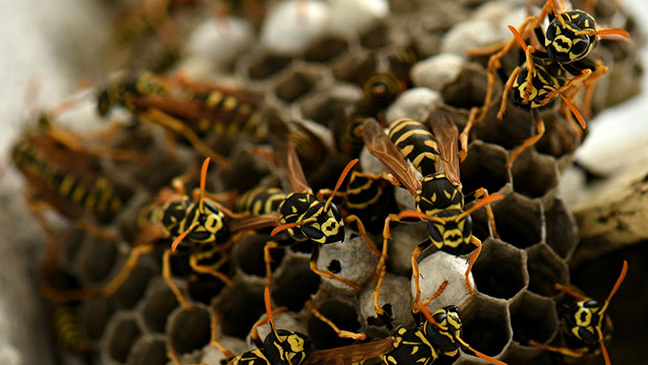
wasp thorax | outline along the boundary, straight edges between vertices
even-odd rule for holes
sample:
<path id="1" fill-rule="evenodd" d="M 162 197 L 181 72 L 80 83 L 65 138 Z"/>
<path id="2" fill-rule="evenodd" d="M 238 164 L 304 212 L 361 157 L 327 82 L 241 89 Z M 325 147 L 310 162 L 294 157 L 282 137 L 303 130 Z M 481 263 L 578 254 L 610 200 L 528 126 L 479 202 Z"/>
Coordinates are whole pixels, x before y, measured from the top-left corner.
<path id="1" fill-rule="evenodd" d="M 427 215 L 434 215 L 443 210 L 450 209 L 462 209 L 464 202 L 463 195 L 459 189 L 457 184 L 452 182 L 446 178 L 445 174 L 435 174 L 424 178 L 422 182 L 422 191 L 416 196 L 417 209 Z"/>
<path id="2" fill-rule="evenodd" d="M 264 340 L 264 347 L 271 364 L 276 365 L 300 365 L 304 360 L 306 356 L 306 352 L 310 350 L 311 342 L 310 338 L 302 333 L 285 330 L 277 330 L 277 335 L 271 331 Z"/>
<path id="3" fill-rule="evenodd" d="M 427 223 L 429 237 L 432 242 L 437 248 L 449 253 L 456 254 L 464 254 L 470 251 L 474 248 L 470 243 L 470 239 L 472 235 L 472 219 L 469 215 L 465 215 L 459 210 L 444 210 L 435 216 L 436 219 L 432 220 Z"/>
<path id="4" fill-rule="evenodd" d="M 437 324 L 426 321 L 423 327 L 424 333 L 427 339 L 432 343 L 434 343 L 441 352 L 447 354 L 452 353 L 458 349 L 459 345 L 456 341 L 456 337 L 461 337 L 462 323 L 456 306 L 450 305 L 436 311 L 431 315 Z"/>

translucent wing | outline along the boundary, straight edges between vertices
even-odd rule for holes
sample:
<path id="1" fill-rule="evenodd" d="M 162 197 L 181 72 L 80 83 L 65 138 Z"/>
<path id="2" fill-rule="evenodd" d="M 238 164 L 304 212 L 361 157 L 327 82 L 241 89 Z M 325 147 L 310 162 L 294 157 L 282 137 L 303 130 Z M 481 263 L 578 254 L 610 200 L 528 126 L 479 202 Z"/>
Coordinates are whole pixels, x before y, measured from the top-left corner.
<path id="1" fill-rule="evenodd" d="M 387 168 L 408 190 L 414 197 L 417 193 L 421 188 L 421 184 L 413 168 L 405 159 L 398 148 L 392 142 L 377 122 L 373 119 L 369 118 L 363 124 L 363 139 L 365 144 L 371 153 L 379 159 Z"/>
<path id="2" fill-rule="evenodd" d="M 267 214 L 256 216 L 230 221 L 229 226 L 231 231 L 234 232 L 250 230 L 255 230 L 272 227 L 275 227 L 281 224 L 280 219 L 279 213 L 275 213 L 271 214 Z"/>
<path id="3" fill-rule="evenodd" d="M 449 111 L 444 109 L 436 109 L 430 116 L 427 123 L 433 134 L 437 142 L 437 146 L 440 156 L 441 162 L 447 178 L 451 181 L 461 185 L 460 178 L 459 154 L 458 147 L 459 140 L 458 135 L 458 130 Z"/>
<path id="4" fill-rule="evenodd" d="M 374 358 L 387 353 L 393 350 L 394 337 L 389 337 L 382 340 L 325 350 L 310 351 L 302 365 L 348 365 L 361 363 L 369 359 Z"/>

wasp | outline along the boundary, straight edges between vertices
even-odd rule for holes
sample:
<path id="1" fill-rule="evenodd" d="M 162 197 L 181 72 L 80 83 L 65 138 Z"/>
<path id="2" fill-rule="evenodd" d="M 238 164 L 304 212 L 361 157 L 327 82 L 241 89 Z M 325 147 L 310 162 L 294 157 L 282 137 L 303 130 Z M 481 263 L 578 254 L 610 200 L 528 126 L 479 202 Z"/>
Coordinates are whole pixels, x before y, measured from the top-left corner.
<path id="1" fill-rule="evenodd" d="M 605 342 L 611 339 L 612 324 L 610 318 L 605 315 L 611 299 L 622 283 L 627 273 L 628 267 L 627 261 L 624 260 L 621 272 L 607 298 L 603 303 L 588 297 L 568 286 L 556 284 L 555 288 L 579 300 L 563 314 L 563 325 L 561 329 L 568 347 L 557 347 L 549 345 L 541 344 L 533 340 L 528 341 L 530 345 L 549 351 L 556 352 L 569 357 L 579 358 L 586 356 L 594 356 L 602 353 L 606 365 L 612 364 L 605 346 Z"/>
<path id="2" fill-rule="evenodd" d="M 277 190 L 270 191 L 258 190 L 243 196 L 236 205 L 253 213 L 252 217 L 238 221 L 234 225 L 240 231 L 274 227 L 271 233 L 274 236 L 285 230 L 292 241 L 282 241 L 281 245 L 297 242 L 310 241 L 314 244 L 310 262 L 310 269 L 318 275 L 338 281 L 357 289 L 361 288 L 358 284 L 337 276 L 329 270 L 318 269 L 316 263 L 319 253 L 320 245 L 342 241 L 344 237 L 344 226 L 345 222 L 337 206 L 332 201 L 335 194 L 340 188 L 346 176 L 358 160 L 353 160 L 346 165 L 338 180 L 331 196 L 325 201 L 318 199 L 307 182 L 294 144 L 286 138 L 287 133 L 282 133 L 285 139 L 280 142 L 275 142 L 281 154 L 279 161 L 294 191 L 285 195 Z M 266 264 L 267 286 L 271 285 L 269 249 L 279 247 L 280 243 L 269 240 L 264 249 Z M 370 246 L 372 246 L 362 225 L 361 231 Z M 346 218 L 347 222 L 354 220 L 361 226 L 359 218 Z"/>
<path id="3" fill-rule="evenodd" d="M 392 350 L 394 338 L 390 337 L 382 340 L 357 344 L 326 350 L 311 350 L 311 339 L 303 333 L 276 328 L 273 317 L 287 308 L 282 307 L 273 311 L 271 307 L 269 290 L 266 286 L 264 293 L 266 316 L 255 323 L 251 331 L 251 336 L 257 348 L 236 356 L 216 341 L 216 317 L 212 315 L 212 334 L 210 344 L 224 353 L 229 360 L 228 365 L 341 365 L 362 364 L 366 361 L 377 357 Z M 266 323 L 270 323 L 270 332 L 262 342 L 258 332 L 258 327 Z M 178 365 L 179 361 L 173 352 L 169 350 L 169 357 Z"/>
<path id="4" fill-rule="evenodd" d="M 170 257 L 177 251 L 189 252 L 189 263 L 193 271 L 198 274 L 209 275 L 219 279 L 227 285 L 233 285 L 232 280 L 220 271 L 229 261 L 229 249 L 232 243 L 231 236 L 237 231 L 229 228 L 229 220 L 247 217 L 248 214 L 236 214 L 206 195 L 205 188 L 207 171 L 210 159 L 206 158 L 203 163 L 200 172 L 200 188 L 189 197 L 184 189 L 184 182 L 192 173 L 173 180 L 172 184 L 175 189 L 165 188 L 160 191 L 151 203 L 141 209 L 138 223 L 140 231 L 133 241 L 133 247 L 122 269 L 109 283 L 98 291 L 82 291 L 79 295 L 83 297 L 99 295 L 105 297 L 113 295 L 125 282 L 143 254 L 151 252 L 155 247 L 155 242 L 162 240 L 172 240 L 171 245 L 164 250 L 163 257 L 162 275 L 181 305 L 187 309 L 192 308 L 172 279 Z"/>
<path id="5" fill-rule="evenodd" d="M 425 305 L 420 305 L 420 311 L 424 316 L 425 320 L 413 329 L 401 326 L 396 328 L 393 333 L 394 341 L 394 350 L 380 357 L 385 365 L 396 365 L 415 364 L 428 365 L 434 363 L 440 356 L 451 357 L 456 357 L 460 348 L 470 351 L 480 358 L 496 365 L 505 365 L 505 363 L 490 357 L 474 349 L 462 339 L 462 332 L 463 328 L 462 321 L 456 306 L 450 305 L 430 313 Z"/>
<path id="6" fill-rule="evenodd" d="M 458 140 L 458 131 L 448 110 L 439 109 L 430 116 L 428 122 L 433 132 L 432 134 L 421 123 L 406 118 L 390 125 L 389 138 L 374 119 L 367 119 L 363 126 L 363 137 L 368 150 L 378 158 L 415 199 L 417 211 L 403 211 L 397 214 L 390 214 L 385 220 L 383 232 L 383 247 L 377 270 L 378 281 L 374 294 L 374 308 L 377 314 L 384 315 L 384 310 L 378 306 L 379 292 L 386 269 L 385 265 L 388 243 L 391 236 L 389 224 L 393 221 L 397 222 L 404 218 L 417 218 L 427 221 L 429 241 L 422 243 L 413 251 L 411 259 L 414 280 L 417 290 L 413 309 L 417 310 L 421 292 L 417 259 L 421 252 L 431 246 L 449 253 L 457 255 L 468 253 L 475 245 L 465 276 L 466 283 L 471 293 L 473 289 L 469 281 L 469 273 L 481 250 L 481 241 L 472 235 L 472 220 L 469 214 L 486 204 L 492 232 L 495 232 L 493 214 L 489 204 L 504 197 L 500 194 L 489 195 L 483 187 L 474 193 L 475 197 L 485 197 L 468 209 L 464 209 L 464 198 L 459 177 Z M 423 175 L 422 180 L 417 177 L 414 166 Z M 411 161 L 414 167 L 406 162 L 406 157 Z M 444 171 L 440 172 L 439 167 L 443 167 Z"/>
<path id="7" fill-rule="evenodd" d="M 515 158 L 525 149 L 537 142 L 544 133 L 544 124 L 538 115 L 537 108 L 546 106 L 558 96 L 577 119 L 581 129 L 586 129 L 585 119 L 571 101 L 585 86 L 585 95 L 583 99 L 584 110 L 588 116 L 595 82 L 608 71 L 600 61 L 593 62 L 586 59 L 600 39 L 614 39 L 618 38 L 629 39 L 630 35 L 623 29 L 602 29 L 598 27 L 594 18 L 589 14 L 580 10 L 568 10 L 558 11 L 553 0 L 548 0 L 538 17 L 529 16 L 518 29 L 509 26 L 514 36 L 500 51 L 490 57 L 488 64 L 488 87 L 484 105 L 479 116 L 469 122 L 462 133 L 462 146 L 465 147 L 470 129 L 485 118 L 493 95 L 496 71 L 501 67 L 500 59 L 519 43 L 525 54 L 525 63 L 513 71 L 505 85 L 500 108 L 497 116 L 501 121 L 510 90 L 514 90 L 512 102 L 516 106 L 531 109 L 536 123 L 537 134 L 525 140 L 521 146 L 512 152 L 508 164 L 510 168 Z M 523 40 L 528 31 L 529 24 L 544 51 L 527 43 Z M 544 32 L 540 25 L 548 14 L 550 23 Z M 580 133 L 569 113 L 565 113 L 574 130 Z M 569 6 L 560 2 L 561 9 Z"/>

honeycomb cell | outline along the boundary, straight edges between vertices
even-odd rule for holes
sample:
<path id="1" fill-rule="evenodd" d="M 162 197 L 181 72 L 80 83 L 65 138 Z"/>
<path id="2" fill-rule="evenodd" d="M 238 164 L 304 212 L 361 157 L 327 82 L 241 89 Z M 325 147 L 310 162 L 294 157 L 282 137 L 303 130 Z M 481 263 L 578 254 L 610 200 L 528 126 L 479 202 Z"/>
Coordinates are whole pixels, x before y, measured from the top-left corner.
<path id="1" fill-rule="evenodd" d="M 131 356 L 129 356 L 127 364 L 130 365 L 163 365 L 167 363 L 168 359 L 166 352 L 166 346 L 164 340 L 160 338 L 141 337 L 133 347 Z"/>
<path id="2" fill-rule="evenodd" d="M 265 277 L 266 271 L 264 256 L 264 248 L 267 241 L 271 240 L 270 235 L 258 234 L 247 234 L 240 241 L 236 242 L 233 251 L 233 257 L 234 263 L 244 274 L 260 277 Z M 272 258 L 271 267 L 273 273 L 282 262 L 284 256 L 285 250 L 280 248 L 269 250 Z"/>
<path id="3" fill-rule="evenodd" d="M 221 333 L 224 335 L 229 335 L 241 338 L 245 338 L 254 323 L 262 313 L 265 313 L 262 290 L 261 286 L 246 285 L 240 282 L 235 282 L 234 287 L 227 287 L 214 302 L 214 309 L 222 318 L 220 323 Z"/>
<path id="4" fill-rule="evenodd" d="M 263 177 L 265 177 L 269 172 L 267 161 L 252 153 L 254 146 L 250 144 L 239 142 L 239 145 L 235 147 L 235 151 L 230 156 L 231 168 L 219 170 L 218 178 L 223 182 L 223 187 L 224 191 L 231 191 L 235 190 L 241 192 L 247 191 L 255 187 Z"/>
<path id="5" fill-rule="evenodd" d="M 436 294 L 445 281 L 448 283 L 443 292 L 428 305 L 430 311 L 450 305 L 455 305 L 459 306 L 470 299 L 470 295 L 465 278 L 465 274 L 469 264 L 465 258 L 457 256 L 441 251 L 437 251 L 420 261 L 419 266 L 420 271 L 421 301 L 429 297 Z M 414 278 L 412 275 L 411 286 L 411 294 L 414 299 L 416 295 L 416 288 Z M 470 272 L 469 277 L 470 285 L 474 288 L 474 275 Z"/>
<path id="6" fill-rule="evenodd" d="M 120 318 L 116 318 L 107 335 L 108 343 L 108 353 L 111 359 L 122 363 L 126 362 L 132 347 L 136 342 L 140 335 L 141 331 L 137 324 L 136 319 L 122 316 Z"/>
<path id="7" fill-rule="evenodd" d="M 274 92 L 277 97 L 287 102 L 293 102 L 307 93 L 316 85 L 316 83 L 322 79 L 322 75 L 315 72 L 305 72 L 305 67 L 300 67 L 292 71 L 287 75 L 281 78 L 281 79 L 275 86 Z"/>
<path id="8" fill-rule="evenodd" d="M 526 256 L 525 252 L 495 239 L 489 239 L 483 242 L 483 249 L 472 270 L 477 290 L 483 294 L 497 298 L 504 299 L 509 299 L 513 297 L 523 289 L 528 281 L 528 277 L 525 264 Z"/>
<path id="9" fill-rule="evenodd" d="M 505 196 L 503 200 L 499 201 L 492 205 L 497 229 L 501 239 L 507 243 L 522 249 L 536 244 L 540 242 L 542 238 L 542 212 L 540 203 L 516 193 L 512 193 Z"/>
<path id="10" fill-rule="evenodd" d="M 558 293 L 554 289 L 554 284 L 559 284 L 566 285 L 568 281 L 568 270 L 567 263 L 559 257 L 546 245 L 542 244 L 531 247 L 527 250 L 528 257 L 527 264 L 530 280 L 528 289 L 532 292 L 547 297 L 551 297 Z"/>
<path id="11" fill-rule="evenodd" d="M 409 280 L 408 278 L 387 273 L 382 284 L 380 292 L 379 304 L 391 319 L 394 327 L 401 325 L 410 327 L 413 326 L 413 317 L 411 313 L 412 300 L 409 287 Z M 376 285 L 372 282 L 365 286 L 360 294 L 358 301 L 358 305 L 362 319 L 370 326 L 365 331 L 368 336 L 383 336 L 387 334 L 387 329 L 384 322 L 376 315 L 373 305 L 373 293 Z M 382 327 L 382 330 L 377 329 Z"/>
<path id="12" fill-rule="evenodd" d="M 545 343 L 555 336 L 558 330 L 558 319 L 553 300 L 539 296 L 530 292 L 525 292 L 511 303 L 509 307 L 513 332 L 513 340 L 519 344 L 527 346 L 530 340 L 534 340 L 540 343 Z"/>
<path id="13" fill-rule="evenodd" d="M 251 62 L 246 73 L 252 79 L 264 79 L 279 72 L 291 62 L 291 57 L 278 55 L 266 54 Z"/>
<path id="14" fill-rule="evenodd" d="M 513 188 L 516 192 L 532 198 L 542 196 L 552 189 L 556 187 L 558 183 L 558 171 L 556 161 L 553 157 L 536 154 L 531 150 L 527 150 L 516 159 L 512 168 Z"/>
<path id="15" fill-rule="evenodd" d="M 409 276 L 411 273 L 411 255 L 417 245 L 429 239 L 426 222 L 408 223 L 390 224 L 392 237 L 389 243 L 388 251 L 389 257 L 388 263 L 390 272 L 399 275 L 405 275 Z"/>
<path id="16" fill-rule="evenodd" d="M 284 258 L 282 265 L 273 279 L 272 290 L 272 295 L 273 299 L 278 306 L 286 306 L 293 311 L 298 311 L 303 307 L 305 302 L 310 298 L 312 294 L 316 293 L 320 285 L 321 278 L 310 270 L 309 261 L 309 256 L 296 255 L 292 254 Z"/>
<path id="17" fill-rule="evenodd" d="M 545 206 L 546 241 L 547 245 L 552 248 L 554 252 L 564 259 L 568 259 L 578 244 L 578 228 L 574 216 L 562 200 L 554 197 L 548 197 L 551 199 L 545 199 L 544 208 Z"/>
<path id="18" fill-rule="evenodd" d="M 540 153 L 552 156 L 558 158 L 573 153 L 579 144 L 580 138 L 567 120 L 555 110 L 550 109 L 541 113 L 540 115 L 545 125 L 546 130 L 544 135 L 534 146 L 536 150 Z"/>
<path id="19" fill-rule="evenodd" d="M 499 355 L 507 346 L 511 339 L 510 318 L 505 301 L 493 299 L 477 294 L 461 314 L 464 328 L 463 336 L 464 340 L 474 348 L 479 351 L 493 357 Z"/>
<path id="20" fill-rule="evenodd" d="M 177 299 L 176 298 L 166 282 L 160 281 L 159 280 L 151 284 L 151 289 L 145 300 L 145 302 L 141 310 L 142 317 L 146 326 L 147 326 L 150 331 L 164 333 L 169 315 L 178 305 Z"/>
<path id="21" fill-rule="evenodd" d="M 442 98 L 445 103 L 451 106 L 464 109 L 469 109 L 473 107 L 480 107 L 483 105 L 487 90 L 486 77 L 486 73 L 482 66 L 472 63 L 468 63 L 460 71 L 456 80 L 448 82 L 442 87 L 440 93 Z"/>
<path id="22" fill-rule="evenodd" d="M 153 269 L 145 265 L 139 265 L 132 270 L 127 280 L 116 292 L 113 297 L 119 307 L 128 309 L 134 307 L 143 297 L 149 282 L 155 273 Z"/>
<path id="23" fill-rule="evenodd" d="M 475 191 L 480 188 L 485 188 L 490 193 L 494 193 L 500 191 L 509 181 L 509 175 L 506 167 L 507 159 L 507 155 L 505 150 L 499 146 L 478 141 L 474 141 L 469 145 L 467 158 L 461 164 L 461 181 L 463 186 L 463 190 L 466 194 Z"/>
<path id="24" fill-rule="evenodd" d="M 300 101 L 301 112 L 304 119 L 312 120 L 324 126 L 328 126 L 346 120 L 345 110 L 362 97 L 362 91 L 357 87 L 350 85 L 336 85 L 331 87 L 327 90 L 309 95 Z"/>
<path id="25" fill-rule="evenodd" d="M 87 238 L 84 242 L 82 250 L 78 258 L 81 272 L 81 277 L 91 283 L 97 283 L 108 276 L 115 265 L 118 253 L 116 244 L 87 236 Z"/>
<path id="26" fill-rule="evenodd" d="M 383 47 L 389 41 L 389 37 L 388 39 L 390 29 L 386 24 L 382 23 L 378 23 L 369 29 L 361 35 L 359 40 L 361 44 L 364 48 L 373 49 L 377 49 Z"/>
<path id="27" fill-rule="evenodd" d="M 211 322 L 209 311 L 203 306 L 198 304 L 190 310 L 186 310 L 180 307 L 170 315 L 167 330 L 171 347 L 179 354 L 185 354 L 203 347 L 210 342 L 211 330 L 210 326 Z"/>
<path id="28" fill-rule="evenodd" d="M 347 40 L 343 38 L 334 36 L 328 36 L 328 37 L 321 39 L 310 46 L 310 47 L 304 54 L 304 59 L 308 61 L 325 63 L 346 52 L 349 48 L 349 44 Z"/>
<path id="29" fill-rule="evenodd" d="M 83 302 L 80 317 L 85 326 L 86 333 L 91 340 L 99 340 L 103 334 L 108 322 L 113 315 L 114 309 L 110 302 L 103 299 L 90 299 Z"/>
<path id="30" fill-rule="evenodd" d="M 333 322 L 339 329 L 356 332 L 360 329 L 360 324 L 358 321 L 356 310 L 353 304 L 345 301 L 333 299 L 330 299 L 316 306 L 318 311 Z M 345 339 L 338 337 L 336 333 L 325 323 L 312 314 L 307 321 L 307 328 L 315 348 L 320 349 L 325 349 L 339 347 L 349 345 L 353 343 L 353 339 Z"/>

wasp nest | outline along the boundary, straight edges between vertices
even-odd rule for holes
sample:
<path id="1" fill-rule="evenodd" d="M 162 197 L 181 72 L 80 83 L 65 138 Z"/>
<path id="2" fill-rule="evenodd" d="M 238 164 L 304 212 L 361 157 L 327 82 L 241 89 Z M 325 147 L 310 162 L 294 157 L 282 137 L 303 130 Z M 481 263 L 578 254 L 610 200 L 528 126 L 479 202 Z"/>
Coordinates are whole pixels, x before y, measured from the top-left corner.
<path id="1" fill-rule="evenodd" d="M 511 39 L 506 24 L 519 25 L 526 15 L 525 7 L 511 2 L 394 0 L 375 4 L 350 0 L 346 13 L 341 1 L 280 2 L 269 8 L 258 37 L 238 20 L 229 21 L 234 50 L 204 53 L 207 45 L 227 41 L 215 35 L 223 29 L 204 25 L 195 28 L 187 58 L 180 63 L 186 73 L 214 78 L 213 67 L 204 67 L 206 59 L 215 62 L 243 87 L 263 92 L 263 106 L 285 121 L 297 121 L 321 138 L 323 149 L 315 160 L 302 163 L 312 189 L 331 188 L 349 158 L 341 153 L 360 155 L 362 144 L 342 152 L 333 135 L 355 113 L 362 116 L 364 95 L 358 79 L 366 70 L 385 69 L 394 56 L 407 51 L 417 59 L 403 80 L 406 91 L 379 108 L 371 107 L 366 115 L 380 114 L 386 124 L 405 117 L 423 121 L 438 107 L 452 112 L 459 130 L 466 125 L 471 107 L 482 107 L 487 89 L 486 56 L 465 57 L 466 51 Z M 547 130 L 538 143 L 521 154 L 510 169 L 506 166 L 512 150 L 535 133 L 531 113 L 510 104 L 501 122 L 496 117 L 504 82 L 496 81 L 494 101 L 485 119 L 470 132 L 467 158 L 460 166 L 464 193 L 483 188 L 504 198 L 491 204 L 497 231 L 493 233 L 483 208 L 473 213 L 474 235 L 484 244 L 472 271 L 475 295 L 467 295 L 464 278 L 468 257 L 426 251 L 419 260 L 423 298 L 432 294 L 445 279 L 449 282 L 445 292 L 429 305 L 432 310 L 451 304 L 461 305 L 465 340 L 477 350 L 509 364 L 550 363 L 550 355 L 528 344 L 530 339 L 545 344 L 559 334 L 555 284 L 570 283 L 568 261 L 578 242 L 576 222 L 557 191 L 558 182 L 581 138 L 556 107 L 540 112 Z M 183 363 L 217 364 L 225 357 L 210 345 L 210 317 L 217 315 L 218 340 L 237 355 L 251 346 L 246 340 L 253 324 L 265 313 L 263 298 L 265 281 L 264 244 L 272 238 L 265 232 L 245 235 L 235 243 L 220 271 L 233 279 L 233 285 L 225 285 L 222 280 L 192 272 L 187 254 L 172 255 L 170 265 L 173 281 L 194 307 L 192 311 L 180 306 L 170 287 L 161 277 L 163 248 L 144 254 L 119 290 L 108 298 L 83 300 L 80 305 L 81 331 L 94 348 L 92 359 L 105 364 L 167 364 L 167 349 L 173 350 Z M 312 244 L 298 244 L 272 250 L 272 304 L 290 309 L 276 318 L 278 328 L 299 330 L 309 335 L 318 350 L 350 344 L 351 340 L 339 338 L 304 305 L 308 301 L 342 329 L 365 332 L 372 338 L 384 338 L 390 331 L 373 310 L 374 272 L 379 259 L 352 224 L 347 225 L 344 242 L 322 246 L 316 265 L 362 286 L 362 290 L 314 274 L 308 266 Z M 129 243 L 137 234 L 137 217 L 140 207 L 197 160 L 196 152 L 181 144 L 175 157 L 167 158 L 164 135 L 143 124 L 118 132 L 116 146 L 137 149 L 149 158 L 144 166 L 102 159 L 102 169 L 132 190 L 122 212 L 107 228 L 120 233 L 119 244 L 106 243 L 77 229 L 69 229 L 59 263 L 75 274 L 83 288 L 100 288 L 108 283 L 121 271 L 132 249 Z M 393 325 L 414 325 L 411 310 L 413 287 L 410 256 L 415 247 L 428 238 L 424 222 L 393 225 L 386 275 L 379 303 L 387 311 Z M 267 160 L 253 151 L 254 145 L 243 137 L 235 141 L 211 141 L 231 162 L 232 170 L 211 167 L 207 177 L 207 191 L 245 191 L 258 186 L 271 186 L 283 178 Z M 603 60 L 611 71 L 598 82 L 592 105 L 594 114 L 637 93 L 637 51 L 633 43 L 602 42 L 591 57 Z M 610 2 L 601 0 L 594 11 L 600 24 L 613 23 L 635 35 L 634 23 Z M 413 199 L 403 188 L 393 188 L 400 209 L 413 209 Z M 501 61 L 506 76 L 524 59 L 514 50 Z M 371 240 L 380 248 L 383 220 L 366 224 Z M 364 171 L 386 171 L 364 151 L 360 162 Z M 483 360 L 462 352 L 455 364 L 468 364 Z M 357 12 L 359 19 L 348 20 L 349 12 Z"/>

